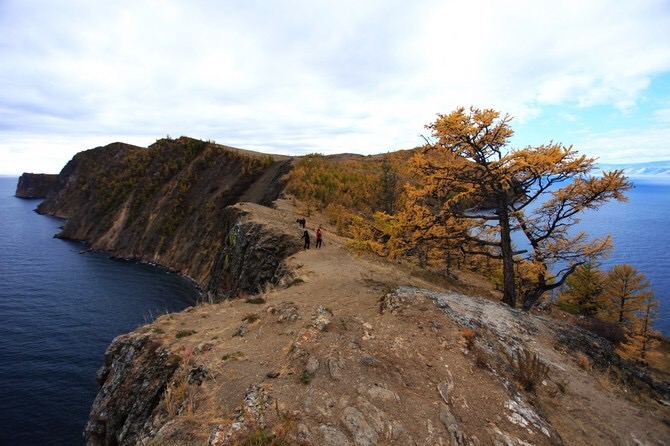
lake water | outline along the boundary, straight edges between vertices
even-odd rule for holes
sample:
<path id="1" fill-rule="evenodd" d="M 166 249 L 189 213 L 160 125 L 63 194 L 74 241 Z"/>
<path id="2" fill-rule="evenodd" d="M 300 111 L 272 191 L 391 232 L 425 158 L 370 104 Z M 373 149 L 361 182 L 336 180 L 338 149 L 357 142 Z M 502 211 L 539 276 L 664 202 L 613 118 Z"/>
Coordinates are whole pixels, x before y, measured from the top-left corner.
<path id="1" fill-rule="evenodd" d="M 627 203 L 608 202 L 597 211 L 586 213 L 582 218 L 579 228 L 594 236 L 612 235 L 615 250 L 611 256 L 603 262 L 603 269 L 608 268 L 615 264 L 629 263 L 645 274 L 649 280 L 659 303 L 658 314 L 653 326 L 658 329 L 666 336 L 670 336 L 670 177 L 665 176 L 649 177 L 629 177 L 635 187 L 626 194 L 629 199 Z"/>
<path id="2" fill-rule="evenodd" d="M 159 314 L 180 309 L 195 302 L 198 294 L 190 283 L 178 276 L 157 268 L 113 260 L 100 253 L 79 254 L 83 245 L 53 238 L 63 221 L 34 213 L 39 201 L 13 198 L 18 178 L 0 178 L 0 342 L 0 445 L 83 445 L 82 431 L 97 390 L 94 374 L 102 363 L 105 350 L 115 336 L 130 331 Z M 593 235 L 613 234 L 616 250 L 604 266 L 620 263 L 631 263 L 647 275 L 661 304 L 655 326 L 670 336 L 670 215 L 670 178 L 632 178 L 635 188 L 628 195 L 629 203 L 608 203 L 598 211 L 585 215 L 580 227 Z"/>
<path id="3" fill-rule="evenodd" d="M 0 445 L 73 445 L 84 444 L 82 433 L 90 407 L 97 392 L 95 373 L 102 364 L 105 350 L 115 336 L 132 330 L 161 314 L 182 309 L 196 302 L 198 294 L 192 284 L 179 276 L 158 268 L 110 259 L 103 253 L 80 254 L 82 244 L 52 238 L 64 221 L 33 212 L 40 200 L 26 200 L 13 197 L 18 178 L 0 177 Z"/>

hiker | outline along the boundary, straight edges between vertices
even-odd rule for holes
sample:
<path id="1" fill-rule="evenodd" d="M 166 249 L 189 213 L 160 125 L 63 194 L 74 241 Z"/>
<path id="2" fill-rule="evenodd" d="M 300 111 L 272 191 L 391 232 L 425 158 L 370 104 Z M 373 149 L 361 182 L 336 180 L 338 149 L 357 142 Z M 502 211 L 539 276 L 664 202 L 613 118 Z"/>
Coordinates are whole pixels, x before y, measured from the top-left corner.
<path id="1" fill-rule="evenodd" d="M 309 234 L 307 230 L 305 230 L 301 239 L 304 239 L 304 248 L 305 250 L 310 249 L 310 238 Z"/>
<path id="2" fill-rule="evenodd" d="M 319 227 L 316 232 L 316 249 L 321 248 L 322 242 L 322 234 L 321 227 Z"/>

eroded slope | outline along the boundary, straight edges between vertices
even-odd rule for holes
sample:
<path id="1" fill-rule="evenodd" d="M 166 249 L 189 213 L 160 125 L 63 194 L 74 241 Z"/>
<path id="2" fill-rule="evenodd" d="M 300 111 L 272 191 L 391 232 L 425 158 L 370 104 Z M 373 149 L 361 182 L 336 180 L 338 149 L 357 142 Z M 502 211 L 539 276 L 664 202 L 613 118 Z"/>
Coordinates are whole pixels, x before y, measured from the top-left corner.
<path id="1" fill-rule="evenodd" d="M 251 297 L 263 297 L 263 303 L 250 303 L 244 298 L 213 305 L 203 304 L 179 314 L 167 315 L 112 344 L 100 376 L 102 388 L 92 412 L 86 435 L 92 444 L 212 444 L 269 444 L 271 437 L 289 444 L 338 445 L 583 444 L 596 445 L 665 444 L 668 440 L 668 407 L 658 402 L 667 397 L 662 384 L 655 389 L 627 384 L 610 347 L 552 319 L 516 312 L 498 303 L 450 292 L 414 276 L 408 267 L 352 255 L 319 217 L 308 218 L 310 232 L 320 223 L 326 228 L 325 247 L 296 253 L 286 262 L 293 275 L 290 282 Z M 270 233 L 300 234 L 290 202 L 282 202 L 277 210 L 248 208 L 245 218 L 260 225 L 271 222 Z M 516 373 L 519 350 L 537 354 L 550 373 L 531 390 L 524 389 Z"/>

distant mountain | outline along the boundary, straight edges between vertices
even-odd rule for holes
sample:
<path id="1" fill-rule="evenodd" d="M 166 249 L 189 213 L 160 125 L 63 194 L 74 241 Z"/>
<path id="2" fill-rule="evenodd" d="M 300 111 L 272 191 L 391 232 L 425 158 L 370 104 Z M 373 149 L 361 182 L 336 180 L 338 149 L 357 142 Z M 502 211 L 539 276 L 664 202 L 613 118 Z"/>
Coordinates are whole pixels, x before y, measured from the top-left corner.
<path id="1" fill-rule="evenodd" d="M 598 164 L 598 168 L 601 170 L 606 171 L 617 169 L 623 169 L 626 175 L 631 177 L 648 176 L 666 176 L 670 177 L 670 160 L 660 161 L 642 163 L 614 164 L 605 164 L 607 163 Z"/>

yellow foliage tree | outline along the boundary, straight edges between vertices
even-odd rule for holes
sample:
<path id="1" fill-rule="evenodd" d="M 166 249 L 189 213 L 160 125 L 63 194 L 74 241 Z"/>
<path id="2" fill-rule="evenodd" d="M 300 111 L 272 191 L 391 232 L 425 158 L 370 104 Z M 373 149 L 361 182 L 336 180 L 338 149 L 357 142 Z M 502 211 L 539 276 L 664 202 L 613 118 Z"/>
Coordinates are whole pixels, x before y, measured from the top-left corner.
<path id="1" fill-rule="evenodd" d="M 610 321 L 618 323 L 626 330 L 627 342 L 621 346 L 621 352 L 626 356 L 646 364 L 653 346 L 657 341 L 658 332 L 653 329 L 652 322 L 656 314 L 658 302 L 645 275 L 629 264 L 615 265 L 608 273 L 608 281 L 603 291 L 604 296 L 608 305 L 604 316 Z"/>
<path id="2" fill-rule="evenodd" d="M 517 283 L 515 276 L 515 263 L 533 264 L 534 283 L 525 285 L 522 297 L 524 309 L 532 307 L 546 291 L 559 287 L 578 266 L 607 254 L 610 249 L 610 237 L 591 240 L 582 232 L 575 235 L 568 230 L 578 222 L 578 214 L 586 209 L 594 209 L 611 199 L 625 200 L 623 192 L 631 187 L 621 171 L 608 172 L 596 177 L 590 175 L 596 160 L 578 154 L 573 148 L 554 143 L 520 149 L 509 149 L 508 144 L 513 132 L 510 126 L 511 117 L 490 109 L 459 108 L 447 115 L 439 115 L 435 122 L 426 127 L 432 131 L 433 140 L 417 153 L 412 162 L 416 173 L 423 177 L 423 184 L 409 191 L 410 200 L 429 209 L 427 226 L 450 224 L 452 240 L 456 235 L 464 241 L 463 250 L 501 260 L 503 273 L 503 301 L 513 307 L 517 302 Z M 515 231 L 523 235 L 528 250 L 514 250 L 511 236 Z"/>
<path id="3" fill-rule="evenodd" d="M 602 293 L 605 281 L 605 275 L 594 263 L 585 263 L 576 269 L 574 273 L 566 280 L 565 285 L 557 302 L 561 308 L 572 313 L 586 316 L 595 317 L 603 309 L 604 303 L 602 297 Z"/>
<path id="4" fill-rule="evenodd" d="M 653 293 L 650 282 L 646 277 L 644 273 L 640 272 L 636 268 L 629 264 L 620 264 L 612 267 L 607 274 L 605 286 L 603 290 L 603 297 L 607 305 L 605 312 L 605 317 L 608 321 L 617 323 L 626 328 L 632 329 L 637 319 L 638 314 L 644 309 L 646 303 L 653 298 Z"/>

